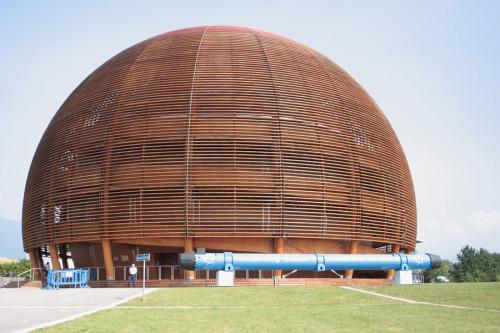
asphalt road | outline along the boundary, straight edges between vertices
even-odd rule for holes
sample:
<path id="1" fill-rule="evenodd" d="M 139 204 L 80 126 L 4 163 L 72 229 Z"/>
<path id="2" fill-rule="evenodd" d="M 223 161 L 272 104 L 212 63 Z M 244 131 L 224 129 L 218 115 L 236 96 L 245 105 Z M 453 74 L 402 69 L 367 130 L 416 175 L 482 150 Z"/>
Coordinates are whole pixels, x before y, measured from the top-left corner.
<path id="1" fill-rule="evenodd" d="M 113 307 L 135 297 L 142 296 L 142 288 L 105 288 L 83 289 L 68 288 L 57 290 L 50 290 L 27 288 L 25 289 L 0 289 L 0 332 L 27 332 L 42 327 L 50 326 L 94 312 Z M 147 292 L 154 290 L 150 288 L 145 291 Z"/>

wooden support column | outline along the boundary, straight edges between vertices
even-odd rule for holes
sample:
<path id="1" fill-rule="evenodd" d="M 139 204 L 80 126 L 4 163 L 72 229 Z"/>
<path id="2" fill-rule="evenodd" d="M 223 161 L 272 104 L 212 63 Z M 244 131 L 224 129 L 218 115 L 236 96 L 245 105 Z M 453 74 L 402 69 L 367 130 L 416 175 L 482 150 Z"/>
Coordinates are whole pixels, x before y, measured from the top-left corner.
<path id="1" fill-rule="evenodd" d="M 356 240 L 352 241 L 350 241 L 349 246 L 349 254 L 355 254 L 357 253 L 358 241 Z M 353 275 L 353 271 L 352 269 L 350 270 L 346 270 L 344 274 L 346 279 L 351 279 Z"/>
<path id="2" fill-rule="evenodd" d="M 400 251 L 400 245 L 396 244 L 392 244 L 392 253 L 399 253 Z M 387 273 L 387 279 L 393 279 L 394 277 L 394 270 L 388 270 Z"/>
<path id="3" fill-rule="evenodd" d="M 67 251 L 66 244 L 60 244 L 59 253 L 60 251 L 60 256 L 62 263 L 63 269 L 67 269 L 69 268 L 67 255 Z"/>
<path id="4" fill-rule="evenodd" d="M 31 265 L 32 268 L 40 268 L 42 267 L 38 267 L 36 255 L 35 249 L 33 248 L 31 249 L 29 249 L 29 253 Z"/>
<path id="5" fill-rule="evenodd" d="M 184 248 L 184 252 L 193 252 L 193 242 L 192 238 L 188 237 L 186 237 L 185 240 Z M 196 279 L 195 278 L 195 272 L 193 271 L 185 270 L 185 279 L 190 280 Z"/>
<path id="6" fill-rule="evenodd" d="M 280 237 L 279 238 L 275 238 L 275 253 L 281 254 L 283 253 L 284 239 Z M 282 270 L 274 270 L 273 272 L 273 276 L 277 277 L 281 277 L 282 273 Z"/>
<path id="7" fill-rule="evenodd" d="M 31 266 L 34 270 L 35 281 L 36 279 L 40 279 L 41 280 L 44 274 L 43 273 L 41 269 L 37 269 L 37 268 L 41 268 L 43 267 L 39 267 L 37 258 L 36 254 L 36 250 L 33 248 L 28 250 L 30 258 Z"/>
<path id="8" fill-rule="evenodd" d="M 111 249 L 110 240 L 102 240 L 102 244 L 103 254 L 106 272 L 106 276 L 107 280 L 115 280 L 113 262 Z"/>
<path id="9" fill-rule="evenodd" d="M 61 264 L 60 266 L 59 256 L 56 244 L 49 244 L 49 248 L 52 265 L 52 269 L 55 270 L 61 270 Z"/>
<path id="10" fill-rule="evenodd" d="M 43 269 L 41 271 L 40 269 L 40 273 L 41 279 L 42 281 L 46 281 L 47 276 L 45 275 L 47 274 L 43 273 L 44 264 L 42 252 L 42 248 L 40 247 L 34 249 L 35 253 L 35 257 L 37 264 L 38 267 Z"/>

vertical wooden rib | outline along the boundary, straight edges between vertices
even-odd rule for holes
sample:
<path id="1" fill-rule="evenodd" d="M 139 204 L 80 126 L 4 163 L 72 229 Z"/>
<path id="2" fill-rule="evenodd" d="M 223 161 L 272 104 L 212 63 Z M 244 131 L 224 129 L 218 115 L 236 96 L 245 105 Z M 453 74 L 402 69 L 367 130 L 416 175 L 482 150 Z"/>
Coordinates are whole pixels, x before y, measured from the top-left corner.
<path id="1" fill-rule="evenodd" d="M 191 192 L 190 181 L 190 158 L 192 154 L 191 145 L 191 129 L 192 113 L 193 97 L 196 74 L 200 50 L 202 46 L 204 36 L 209 26 L 207 26 L 204 30 L 200 40 L 195 60 L 194 65 L 191 88 L 190 94 L 189 107 L 187 119 L 188 122 L 187 127 L 186 150 L 186 156 L 185 189 L 185 204 L 186 210 L 185 215 L 186 215 L 185 219 L 186 231 L 185 236 L 189 238 L 189 208 L 192 204 L 191 200 L 192 200 L 190 193 Z"/>

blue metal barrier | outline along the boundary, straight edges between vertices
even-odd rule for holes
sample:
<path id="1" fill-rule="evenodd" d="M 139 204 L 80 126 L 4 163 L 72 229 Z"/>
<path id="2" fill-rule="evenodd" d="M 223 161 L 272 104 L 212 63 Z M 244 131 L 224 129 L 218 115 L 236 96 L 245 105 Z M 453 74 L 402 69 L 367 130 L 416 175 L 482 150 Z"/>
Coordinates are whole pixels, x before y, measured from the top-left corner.
<path id="1" fill-rule="evenodd" d="M 65 285 L 74 285 L 74 287 L 86 288 L 90 288 L 88 285 L 88 271 L 80 269 L 70 269 L 66 270 L 52 270 L 48 271 L 47 278 L 47 285 L 44 289 L 59 289 L 60 286 Z"/>

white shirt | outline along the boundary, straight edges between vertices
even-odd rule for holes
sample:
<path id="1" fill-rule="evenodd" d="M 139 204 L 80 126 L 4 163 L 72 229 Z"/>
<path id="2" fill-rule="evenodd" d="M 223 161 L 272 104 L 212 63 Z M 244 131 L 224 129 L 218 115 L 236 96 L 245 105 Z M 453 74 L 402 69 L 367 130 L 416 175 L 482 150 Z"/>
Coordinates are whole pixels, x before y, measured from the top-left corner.
<path id="1" fill-rule="evenodd" d="M 129 274 L 132 275 L 136 275 L 137 273 L 137 268 L 135 267 L 130 267 L 129 270 Z"/>

